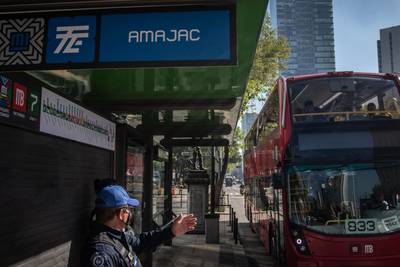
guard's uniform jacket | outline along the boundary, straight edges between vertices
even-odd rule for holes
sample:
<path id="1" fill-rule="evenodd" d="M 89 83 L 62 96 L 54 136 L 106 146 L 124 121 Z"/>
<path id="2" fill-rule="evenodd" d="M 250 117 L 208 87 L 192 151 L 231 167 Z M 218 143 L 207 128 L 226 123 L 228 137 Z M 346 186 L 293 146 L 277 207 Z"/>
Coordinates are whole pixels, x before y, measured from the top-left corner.
<path id="1" fill-rule="evenodd" d="M 86 251 L 84 258 L 84 262 L 83 266 L 88 267 L 141 267 L 141 264 L 136 254 L 138 254 L 146 250 L 153 250 L 162 243 L 173 238 L 174 236 L 171 230 L 170 226 L 165 227 L 160 229 L 142 233 L 137 236 L 131 231 L 119 231 L 98 223 L 93 223 L 87 244 Z"/>

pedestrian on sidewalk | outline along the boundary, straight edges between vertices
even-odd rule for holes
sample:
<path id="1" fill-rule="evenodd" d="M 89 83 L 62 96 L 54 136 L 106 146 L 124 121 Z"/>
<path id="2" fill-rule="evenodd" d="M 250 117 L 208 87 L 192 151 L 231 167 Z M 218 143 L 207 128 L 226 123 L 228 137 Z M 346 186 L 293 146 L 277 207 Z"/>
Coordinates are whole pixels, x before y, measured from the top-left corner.
<path id="1" fill-rule="evenodd" d="M 197 219 L 192 214 L 188 215 L 180 215 L 172 222 L 162 227 L 158 230 L 150 231 L 135 235 L 132 230 L 128 230 L 132 214 L 131 208 L 139 206 L 139 200 L 130 197 L 123 187 L 116 185 L 109 185 L 98 191 L 95 206 L 95 210 L 96 220 L 92 223 L 88 240 L 85 249 L 83 266 L 92 267 L 140 267 L 141 265 L 137 254 L 148 250 L 152 251 L 158 246 L 164 242 L 173 238 L 184 234 L 189 231 L 194 230 L 197 224 Z"/>

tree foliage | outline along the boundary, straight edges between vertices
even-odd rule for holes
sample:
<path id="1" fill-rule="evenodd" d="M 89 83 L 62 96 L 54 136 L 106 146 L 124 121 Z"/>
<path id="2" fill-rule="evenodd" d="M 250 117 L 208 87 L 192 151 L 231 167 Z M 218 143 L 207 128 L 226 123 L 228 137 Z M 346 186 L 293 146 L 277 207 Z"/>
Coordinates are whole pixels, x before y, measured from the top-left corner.
<path id="1" fill-rule="evenodd" d="M 230 154 L 229 163 L 237 164 L 235 163 L 241 162 L 241 157 L 242 159 L 241 152 L 239 152 L 243 150 L 243 140 L 244 138 L 242 130 L 238 127 L 236 127 L 234 135 L 233 141 L 229 148 L 229 156 Z"/>
<path id="2" fill-rule="evenodd" d="M 285 69 L 286 59 L 289 57 L 290 51 L 286 38 L 282 37 L 278 37 L 274 29 L 272 29 L 269 16 L 266 14 L 260 35 L 248 82 L 243 98 L 242 109 L 242 114 L 251 107 L 251 101 L 256 99 L 259 100 L 264 100 L 266 94 L 272 89 L 280 71 Z"/>
<path id="3" fill-rule="evenodd" d="M 247 86 L 243 98 L 241 113 L 243 113 L 251 107 L 250 102 L 256 99 L 260 100 L 271 90 L 280 71 L 284 69 L 285 65 L 285 61 L 288 57 L 290 52 L 286 39 L 277 36 L 270 23 L 270 19 L 267 14 L 260 35 Z M 243 134 L 238 126 L 235 130 L 233 143 L 228 147 L 224 147 L 221 152 L 222 156 L 222 165 L 220 171 L 217 175 L 218 179 L 215 182 L 215 203 L 219 203 L 221 190 L 226 172 L 228 168 L 228 163 L 235 164 L 241 162 L 241 151 L 243 151 Z M 174 169 L 177 179 L 182 179 L 187 173 L 191 166 L 190 160 L 191 148 L 184 148 L 178 149 L 174 148 L 174 157 L 176 161 Z M 207 155 L 207 151 L 202 151 L 203 155 Z M 210 170 L 210 166 L 205 166 L 206 169 Z M 219 168 L 216 168 L 217 173 Z M 205 165 L 209 164 L 208 161 Z"/>
<path id="4" fill-rule="evenodd" d="M 243 97 L 242 108 L 241 110 L 242 114 L 251 107 L 250 102 L 255 99 L 260 100 L 271 90 L 280 71 L 284 69 L 285 65 L 284 61 L 288 58 L 290 51 L 286 39 L 278 36 L 271 27 L 270 18 L 266 15 L 261 31 L 254 59 L 247 86 Z M 224 148 L 222 169 L 215 184 L 215 203 L 219 203 L 219 199 L 225 175 L 228 168 L 228 162 L 235 164 L 241 161 L 241 157 L 240 150 L 243 150 L 243 134 L 239 128 L 237 127 L 235 131 L 233 142 L 229 148 L 227 147 Z"/>

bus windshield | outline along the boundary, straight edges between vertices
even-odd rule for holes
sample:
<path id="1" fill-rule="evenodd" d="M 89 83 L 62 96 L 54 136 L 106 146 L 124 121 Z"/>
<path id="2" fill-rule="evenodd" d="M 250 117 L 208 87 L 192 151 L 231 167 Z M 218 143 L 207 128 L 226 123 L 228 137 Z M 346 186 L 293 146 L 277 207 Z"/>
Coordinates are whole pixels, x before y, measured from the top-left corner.
<path id="1" fill-rule="evenodd" d="M 381 119 L 400 119 L 400 102 L 398 89 L 393 80 L 375 77 L 358 77 L 327 77 L 296 81 L 292 82 L 288 81 L 288 87 L 294 123 L 302 123 L 331 121 L 347 121 Z"/>
<path id="2" fill-rule="evenodd" d="M 330 234 L 348 235 L 365 234 L 374 234 L 394 232 L 400 230 L 400 162 L 383 162 L 377 163 L 321 166 L 291 166 L 288 171 L 288 194 L 290 206 L 290 219 L 294 223 L 315 231 Z"/>

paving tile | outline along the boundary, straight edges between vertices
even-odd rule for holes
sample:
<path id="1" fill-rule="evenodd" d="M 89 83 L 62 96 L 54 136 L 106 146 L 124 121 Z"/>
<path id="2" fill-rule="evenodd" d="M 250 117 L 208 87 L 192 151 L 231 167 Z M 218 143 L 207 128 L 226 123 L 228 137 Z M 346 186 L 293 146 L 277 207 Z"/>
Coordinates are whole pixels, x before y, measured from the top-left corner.
<path id="1" fill-rule="evenodd" d="M 156 267 L 230 267 L 256 267 L 260 266 L 273 267 L 273 261 L 266 253 L 261 243 L 256 235 L 250 230 L 247 219 L 245 218 L 243 209 L 243 197 L 239 196 L 231 196 L 231 202 L 232 206 L 235 210 L 238 217 L 240 238 L 241 243 L 235 244 L 229 223 L 229 213 L 225 212 L 220 215 L 220 244 L 205 244 L 205 235 L 188 234 L 174 239 L 172 247 L 164 246 L 160 247 L 153 255 L 153 266 Z"/>

